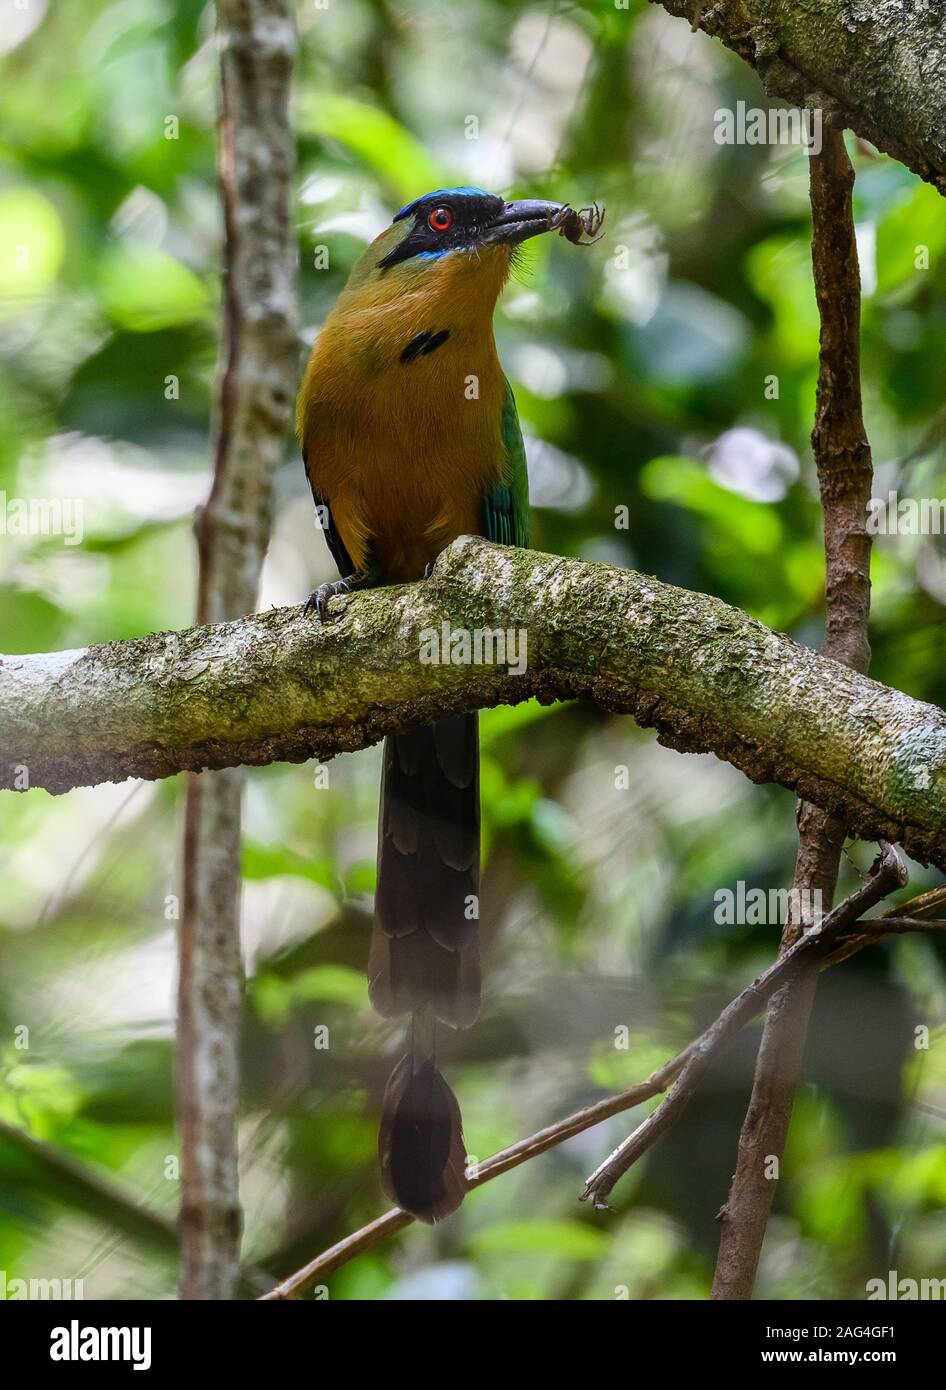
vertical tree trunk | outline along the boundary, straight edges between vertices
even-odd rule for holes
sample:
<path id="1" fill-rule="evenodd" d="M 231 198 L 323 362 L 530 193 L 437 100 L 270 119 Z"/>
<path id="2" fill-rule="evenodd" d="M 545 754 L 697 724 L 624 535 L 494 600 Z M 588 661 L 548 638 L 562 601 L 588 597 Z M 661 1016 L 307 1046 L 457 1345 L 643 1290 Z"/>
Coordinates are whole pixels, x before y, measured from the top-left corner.
<path id="1" fill-rule="evenodd" d="M 253 612 L 270 530 L 271 478 L 284 454 L 297 368 L 296 252 L 290 216 L 294 147 L 289 120 L 289 96 L 295 45 L 291 0 L 217 0 L 220 63 L 219 174 L 224 216 L 225 309 L 219 362 L 214 474 L 210 494 L 196 525 L 199 556 L 198 623 L 220 622 Z M 239 925 L 242 770 L 188 776 L 185 802 L 178 1033 L 178 1095 L 182 1150 L 182 1296 L 191 1299 L 232 1299 L 239 1266 L 240 1226 L 237 1153 L 239 1082 L 239 1033 L 242 981 Z"/>
<path id="2" fill-rule="evenodd" d="M 859 368 L 860 282 L 851 201 L 854 177 L 841 130 L 827 127 L 821 154 L 811 155 L 812 261 L 821 325 L 818 394 L 812 441 L 824 512 L 827 616 L 825 654 L 864 673 L 869 665 L 870 538 L 865 528 L 872 483 L 872 461 L 863 421 Z M 809 967 L 770 1000 L 758 1056 L 751 1099 L 740 1137 L 737 1164 L 727 1203 L 720 1213 L 721 1239 L 712 1295 L 713 1299 L 750 1299 L 777 1180 L 771 1169 L 782 1161 L 818 978 L 816 968 Z M 821 902 L 825 913 L 832 904 L 845 835 L 843 823 L 804 801 L 798 807 L 799 844 L 792 888 L 810 895 L 801 902 Z M 810 923 L 794 909 L 783 933 L 780 950 L 785 951 Z"/>

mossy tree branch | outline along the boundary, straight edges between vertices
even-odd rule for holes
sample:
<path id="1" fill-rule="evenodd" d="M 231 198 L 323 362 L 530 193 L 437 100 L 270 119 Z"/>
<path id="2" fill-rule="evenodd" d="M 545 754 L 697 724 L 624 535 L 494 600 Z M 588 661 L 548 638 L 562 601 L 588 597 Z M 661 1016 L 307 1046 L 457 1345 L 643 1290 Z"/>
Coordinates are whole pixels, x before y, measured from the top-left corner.
<path id="1" fill-rule="evenodd" d="M 387 732 L 418 726 L 443 713 L 522 701 L 586 698 L 658 730 L 662 742 L 681 751 L 716 753 L 758 782 L 777 782 L 841 818 L 860 836 L 898 841 L 915 857 L 946 867 L 946 714 L 812 652 L 713 597 L 677 589 L 632 571 L 502 547 L 466 537 L 447 549 L 428 581 L 333 601 L 338 620 L 323 628 L 291 608 L 230 622 L 57 654 L 0 658 L 0 786 L 56 791 L 134 776 L 157 779 L 180 771 L 327 757 L 374 743 Z M 510 629 L 528 642 L 526 668 L 519 676 L 498 665 L 422 661 L 424 635 L 444 625 L 473 634 Z"/>
<path id="2" fill-rule="evenodd" d="M 941 0 L 760 0 L 651 0 L 675 16 L 717 38 L 756 68 L 769 96 L 797 106 L 820 109 L 831 123 L 851 128 L 946 193 L 946 37 Z"/>

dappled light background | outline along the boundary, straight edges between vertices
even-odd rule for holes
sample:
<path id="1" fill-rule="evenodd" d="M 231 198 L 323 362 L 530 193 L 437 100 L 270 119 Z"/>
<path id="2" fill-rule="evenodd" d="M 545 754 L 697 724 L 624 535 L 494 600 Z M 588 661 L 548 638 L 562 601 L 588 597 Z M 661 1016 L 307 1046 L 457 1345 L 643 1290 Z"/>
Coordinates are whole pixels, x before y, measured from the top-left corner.
<path id="1" fill-rule="evenodd" d="M 497 337 L 527 438 L 535 547 L 642 570 L 717 595 L 809 645 L 822 640 L 821 519 L 811 452 L 818 328 L 808 253 L 807 156 L 800 145 L 717 144 L 715 111 L 765 105 L 756 77 L 721 47 L 646 3 L 507 3 L 503 0 L 299 0 L 297 219 L 305 344 L 311 342 L 357 256 L 404 202 L 456 182 L 607 208 L 606 237 L 587 249 L 550 237 L 529 244 L 497 318 Z M 213 13 L 201 0 L 33 0 L 28 9 L 0 3 L 0 514 L 0 650 L 15 653 L 72 647 L 189 625 L 195 606 L 194 510 L 208 489 L 210 410 L 220 303 Z M 479 1158 L 648 1073 L 706 1023 L 776 952 L 778 925 L 718 922 L 719 890 L 788 885 L 796 842 L 791 794 L 750 784 L 728 765 L 659 748 L 653 735 L 589 707 L 524 705 L 483 714 L 485 1008 L 475 1029 L 445 1041 L 446 1071 L 462 1102 L 468 1151 Z M 176 1296 L 173 1022 L 181 780 L 0 797 L 0 1267 L 8 1276 L 83 1278 L 88 1298 Z M 375 1170 L 376 1114 L 403 1031 L 370 1012 L 364 978 L 373 887 L 379 757 L 375 748 L 327 765 L 275 766 L 249 772 L 244 840 L 245 1045 L 241 1156 L 248 1294 L 386 1209 Z M 901 936 L 823 977 L 801 1091 L 756 1292 L 761 1298 L 863 1298 L 868 1277 L 942 1275 L 946 1266 L 946 1068 L 943 1047 L 915 1048 L 915 1028 L 944 1036 L 945 955 L 933 941 Z M 619 1184 L 610 1216 L 578 1204 L 583 1179 L 643 1112 L 618 1117 L 477 1191 L 442 1228 L 414 1227 L 330 1277 L 331 1298 L 705 1298 L 758 1035 L 756 1026 L 718 1063 L 682 1123 Z M 878 495 L 946 497 L 943 384 L 946 355 L 946 219 L 939 195 L 893 161 L 852 141 L 864 298 L 862 371 Z M 880 535 L 873 558 L 872 674 L 924 700 L 946 701 L 944 538 Z M 293 440 L 287 440 L 260 606 L 294 604 L 333 572 Z M 7 500 L 37 496 L 80 503 L 81 535 L 16 535 Z M 872 852 L 857 844 L 845 859 L 841 888 L 850 889 Z M 940 879 L 912 864 L 911 894 Z"/>

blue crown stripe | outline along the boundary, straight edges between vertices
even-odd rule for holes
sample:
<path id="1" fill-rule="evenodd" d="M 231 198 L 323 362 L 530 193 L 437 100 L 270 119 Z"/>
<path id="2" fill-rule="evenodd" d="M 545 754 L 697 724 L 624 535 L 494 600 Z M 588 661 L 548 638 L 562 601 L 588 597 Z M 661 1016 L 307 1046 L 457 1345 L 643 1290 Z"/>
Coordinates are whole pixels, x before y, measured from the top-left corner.
<path id="1" fill-rule="evenodd" d="M 458 187 L 436 189 L 414 200 L 399 211 L 394 218 L 394 222 L 398 221 L 408 215 L 421 204 L 433 198 L 464 197 L 487 197 L 491 196 L 486 189 L 474 186 L 456 186 Z"/>

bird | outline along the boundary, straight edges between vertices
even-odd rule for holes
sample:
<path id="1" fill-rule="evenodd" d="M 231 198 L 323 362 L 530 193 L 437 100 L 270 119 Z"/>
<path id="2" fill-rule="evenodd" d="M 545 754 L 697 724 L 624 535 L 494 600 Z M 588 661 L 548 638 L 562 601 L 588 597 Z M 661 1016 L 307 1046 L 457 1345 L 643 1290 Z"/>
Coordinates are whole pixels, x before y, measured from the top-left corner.
<path id="1" fill-rule="evenodd" d="M 313 500 L 340 578 L 319 585 L 303 608 L 321 622 L 334 621 L 336 598 L 369 588 L 425 579 L 439 554 L 459 535 L 474 535 L 517 547 L 528 544 L 528 483 L 525 451 L 513 393 L 500 364 L 493 332 L 493 311 L 523 241 L 557 229 L 574 241 L 577 215 L 567 204 L 537 199 L 507 200 L 477 186 L 436 189 L 408 203 L 360 257 L 315 340 L 298 399 L 296 428 Z M 466 1029 L 475 1021 L 480 1006 L 479 913 L 480 821 L 477 713 L 444 716 L 430 726 L 388 736 L 384 740 L 376 887 L 368 975 L 371 1004 L 384 1017 L 410 1016 L 409 1047 L 390 1075 L 382 1102 L 379 1148 L 381 1187 L 401 1209 L 432 1225 L 458 1209 L 468 1187 L 461 1114 L 456 1098 L 437 1064 L 437 1025 Z"/>

